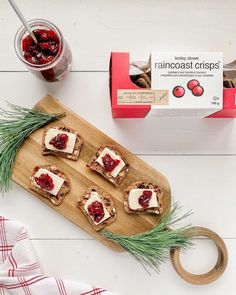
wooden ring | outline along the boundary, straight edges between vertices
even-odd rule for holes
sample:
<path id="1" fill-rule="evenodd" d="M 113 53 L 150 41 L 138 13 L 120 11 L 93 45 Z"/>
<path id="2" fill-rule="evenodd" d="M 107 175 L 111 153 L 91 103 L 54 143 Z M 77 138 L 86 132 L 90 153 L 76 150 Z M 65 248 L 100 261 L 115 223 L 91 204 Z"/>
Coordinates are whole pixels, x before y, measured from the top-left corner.
<path id="1" fill-rule="evenodd" d="M 214 232 L 206 228 L 200 227 L 193 227 L 188 230 L 188 235 L 190 238 L 194 237 L 203 236 L 208 238 L 212 240 L 215 244 L 217 248 L 218 252 L 218 259 L 215 265 L 209 272 L 201 274 L 194 274 L 187 271 L 183 268 L 180 262 L 180 257 L 181 247 L 175 248 L 171 248 L 170 252 L 171 256 L 171 261 L 174 268 L 181 278 L 193 285 L 202 285 L 211 283 L 218 279 L 223 273 L 227 265 L 228 259 L 228 255 L 226 246 L 223 240 Z"/>

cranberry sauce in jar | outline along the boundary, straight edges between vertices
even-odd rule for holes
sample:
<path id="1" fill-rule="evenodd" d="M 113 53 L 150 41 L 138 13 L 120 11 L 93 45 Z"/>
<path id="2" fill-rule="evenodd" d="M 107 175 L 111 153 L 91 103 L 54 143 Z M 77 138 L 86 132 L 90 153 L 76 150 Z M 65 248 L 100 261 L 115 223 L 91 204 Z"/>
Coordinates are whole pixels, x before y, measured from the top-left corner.
<path id="1" fill-rule="evenodd" d="M 30 34 L 26 31 L 24 27 L 21 27 L 16 34 L 15 39 L 15 49 L 18 56 L 28 68 L 31 72 L 39 78 L 46 81 L 51 82 L 58 81 L 64 78 L 65 74 L 70 70 L 72 58 L 71 51 L 69 47 L 58 28 L 54 25 L 48 21 L 44 20 L 33 20 L 28 22 L 37 39 L 37 45 L 34 41 Z"/>

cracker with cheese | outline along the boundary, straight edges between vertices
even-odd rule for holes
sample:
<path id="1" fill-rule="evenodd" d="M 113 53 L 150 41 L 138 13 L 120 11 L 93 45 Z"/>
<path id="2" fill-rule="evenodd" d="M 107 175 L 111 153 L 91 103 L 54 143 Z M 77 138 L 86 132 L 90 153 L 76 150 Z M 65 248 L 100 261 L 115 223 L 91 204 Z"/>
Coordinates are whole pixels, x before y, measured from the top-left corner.
<path id="1" fill-rule="evenodd" d="M 106 192 L 96 186 L 91 186 L 77 201 L 77 206 L 84 214 L 88 219 L 89 221 L 93 226 L 96 231 L 98 231 L 105 227 L 107 225 L 113 222 L 116 218 L 116 210 L 113 203 L 111 196 Z"/>
<path id="2" fill-rule="evenodd" d="M 102 145 L 97 151 L 95 155 L 92 159 L 87 165 L 87 167 L 91 168 L 93 170 L 102 175 L 108 180 L 116 186 L 119 186 L 121 182 L 125 177 L 127 174 L 129 170 L 129 165 L 116 146 L 112 145 Z"/>
<path id="3" fill-rule="evenodd" d="M 128 186 L 124 192 L 124 207 L 126 212 L 129 213 L 144 213 L 161 214 L 163 211 L 163 192 L 161 188 L 156 184 L 146 181 L 138 181 Z"/>
<path id="4" fill-rule="evenodd" d="M 49 127 L 44 130 L 42 146 L 42 151 L 43 155 L 54 155 L 60 157 L 62 157 L 73 160 L 77 160 L 78 159 L 83 142 L 82 138 L 77 131 L 70 129 L 72 128 L 62 127 L 56 127 L 52 126 L 54 127 Z"/>
<path id="5" fill-rule="evenodd" d="M 63 171 L 54 166 L 48 165 L 41 166 L 36 166 L 33 171 L 33 173 L 30 178 L 29 188 L 38 193 L 44 197 L 50 200 L 53 204 L 57 206 L 62 202 L 64 198 L 71 188 L 71 184 L 69 179 Z"/>

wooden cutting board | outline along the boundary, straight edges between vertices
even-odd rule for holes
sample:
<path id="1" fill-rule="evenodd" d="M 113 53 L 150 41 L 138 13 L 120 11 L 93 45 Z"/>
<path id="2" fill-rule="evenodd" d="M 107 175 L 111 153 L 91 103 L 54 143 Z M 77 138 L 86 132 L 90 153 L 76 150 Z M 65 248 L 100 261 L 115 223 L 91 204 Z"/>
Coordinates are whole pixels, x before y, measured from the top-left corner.
<path id="1" fill-rule="evenodd" d="M 167 180 L 162 174 L 157 171 L 109 137 L 50 96 L 46 96 L 39 101 L 35 107 L 40 110 L 49 113 L 57 113 L 66 112 L 66 116 L 59 121 L 51 123 L 50 126 L 64 126 L 78 130 L 83 138 L 84 142 L 78 161 L 72 161 L 67 159 L 50 156 L 43 156 L 41 152 L 41 147 L 43 128 L 36 131 L 27 138 L 21 147 L 17 154 L 13 172 L 13 180 L 58 212 L 102 242 L 114 250 L 120 251 L 121 249 L 115 244 L 107 240 L 94 230 L 87 219 L 75 205 L 77 198 L 87 190 L 91 185 L 96 185 L 108 192 L 112 195 L 117 211 L 117 220 L 106 228 L 113 232 L 128 235 L 142 232 L 153 227 L 159 220 L 159 216 L 129 214 L 125 213 L 123 205 L 123 190 L 130 184 L 135 181 L 142 180 L 147 180 L 159 184 L 162 188 L 164 192 L 164 215 L 170 208 L 171 199 L 170 192 L 170 188 Z M 71 190 L 66 196 L 63 202 L 58 206 L 54 206 L 51 202 L 32 191 L 28 187 L 29 179 L 35 166 L 46 164 L 55 165 L 65 172 L 71 180 Z M 86 163 L 92 158 L 98 148 L 104 144 L 116 144 L 130 165 L 130 171 L 119 187 L 117 188 L 93 171 L 86 167 Z M 37 213 L 37 207 L 32 209 Z"/>

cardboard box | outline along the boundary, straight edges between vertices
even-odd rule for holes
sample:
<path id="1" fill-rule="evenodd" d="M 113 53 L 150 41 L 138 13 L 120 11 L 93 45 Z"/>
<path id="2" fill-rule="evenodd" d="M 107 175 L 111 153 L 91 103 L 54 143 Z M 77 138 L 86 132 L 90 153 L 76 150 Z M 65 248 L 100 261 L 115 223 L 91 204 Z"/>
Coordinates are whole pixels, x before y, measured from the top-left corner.
<path id="1" fill-rule="evenodd" d="M 178 108 L 169 107 L 169 113 L 166 115 L 166 105 L 162 104 L 154 105 L 153 101 L 166 99 L 166 91 L 170 92 L 170 89 L 158 89 L 160 90 L 153 89 L 149 90 L 137 87 L 130 79 L 129 72 L 129 66 L 130 62 L 129 57 L 129 53 L 115 53 L 111 53 L 110 68 L 110 90 L 111 100 L 112 116 L 115 118 L 143 118 L 149 115 L 154 115 L 161 116 L 159 115 L 169 116 L 171 115 L 176 116 L 176 108 L 177 110 L 178 116 L 184 116 L 191 115 L 203 117 L 218 118 L 232 118 L 236 117 L 236 89 L 224 89 L 223 92 L 222 106 L 219 98 L 215 101 L 211 98 L 207 101 L 211 104 L 205 105 L 203 110 L 200 108 L 193 108 L 189 105 L 182 106 Z M 219 79 L 221 84 L 218 88 L 218 94 L 223 84 L 223 74 L 220 79 L 218 75 L 217 79 Z M 139 104 L 129 104 L 128 101 L 133 99 L 133 95 Z M 219 102 L 218 106 L 213 104 Z M 199 83 L 204 83 L 204 78 L 203 80 Z M 213 96 L 219 97 L 219 94 Z M 209 115 L 212 111 L 213 114 Z M 185 85 L 185 91 L 187 90 Z M 212 90 L 214 92 L 214 86 Z M 189 93 L 191 93 L 188 88 Z"/>

